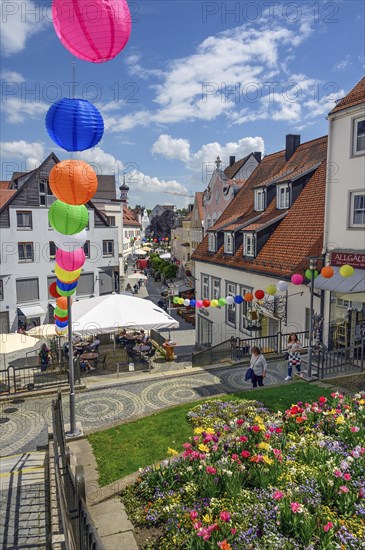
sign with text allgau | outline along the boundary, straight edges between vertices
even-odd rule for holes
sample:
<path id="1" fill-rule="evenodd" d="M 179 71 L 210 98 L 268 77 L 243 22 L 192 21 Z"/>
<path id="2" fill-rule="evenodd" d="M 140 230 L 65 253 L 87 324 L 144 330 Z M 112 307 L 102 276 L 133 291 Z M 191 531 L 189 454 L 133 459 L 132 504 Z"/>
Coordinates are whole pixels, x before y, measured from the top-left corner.
<path id="1" fill-rule="evenodd" d="M 365 269 L 365 254 L 359 254 L 355 252 L 340 251 L 336 251 L 331 253 L 331 258 L 330 262 L 332 266 L 350 265 L 356 269 Z"/>

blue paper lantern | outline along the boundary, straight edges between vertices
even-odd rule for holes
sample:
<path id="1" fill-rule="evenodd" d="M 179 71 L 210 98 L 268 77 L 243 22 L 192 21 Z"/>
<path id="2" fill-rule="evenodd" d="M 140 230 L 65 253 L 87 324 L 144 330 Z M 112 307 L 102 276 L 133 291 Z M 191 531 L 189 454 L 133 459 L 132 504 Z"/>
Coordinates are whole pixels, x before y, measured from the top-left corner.
<path id="1" fill-rule="evenodd" d="M 236 295 L 234 299 L 234 302 L 237 304 L 241 304 L 243 301 L 243 297 L 239 295 Z"/>
<path id="2" fill-rule="evenodd" d="M 77 281 L 70 283 L 64 283 L 58 279 L 57 278 L 56 283 L 57 287 L 63 291 L 67 291 L 66 292 L 74 289 L 77 287 L 78 281 Z"/>
<path id="3" fill-rule="evenodd" d="M 191 307 L 195 307 L 196 305 L 196 300 L 192 299 L 190 301 L 190 305 Z"/>
<path id="4" fill-rule="evenodd" d="M 46 126 L 48 134 L 57 145 L 68 151 L 82 151 L 94 147 L 101 140 L 104 130 L 104 124 L 102 116 L 96 107 L 87 100 L 81 99 L 62 98 L 51 106 L 46 115 Z"/>
<path id="5" fill-rule="evenodd" d="M 68 321 L 59 321 L 57 318 L 55 321 L 55 325 L 60 328 L 66 328 L 68 325 Z"/>

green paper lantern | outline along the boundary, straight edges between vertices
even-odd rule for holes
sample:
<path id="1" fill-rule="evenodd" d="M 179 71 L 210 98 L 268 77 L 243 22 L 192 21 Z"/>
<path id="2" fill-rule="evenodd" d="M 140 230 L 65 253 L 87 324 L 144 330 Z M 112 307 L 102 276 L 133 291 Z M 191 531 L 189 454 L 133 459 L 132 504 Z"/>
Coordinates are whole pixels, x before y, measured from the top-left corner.
<path id="1" fill-rule="evenodd" d="M 76 291 L 76 286 L 74 289 L 67 291 L 60 289 L 57 285 L 57 290 L 60 295 L 60 296 L 64 296 L 67 297 L 73 295 Z"/>
<path id="2" fill-rule="evenodd" d="M 67 308 L 66 310 L 60 309 L 57 305 L 54 310 L 54 315 L 56 315 L 58 317 L 63 318 L 68 316 L 68 312 Z"/>
<path id="3" fill-rule="evenodd" d="M 270 286 L 266 287 L 266 293 L 270 295 L 275 295 L 276 293 L 276 287 L 273 285 L 268 285 Z"/>
<path id="4" fill-rule="evenodd" d="M 52 227 L 59 232 L 65 235 L 72 235 L 80 232 L 85 229 L 88 223 L 88 209 L 83 205 L 76 206 L 63 203 L 62 201 L 56 200 L 51 206 L 48 213 L 48 218 Z"/>
<path id="5" fill-rule="evenodd" d="M 312 271 L 309 269 L 308 268 L 305 272 L 305 275 L 307 279 L 311 280 L 312 278 Z M 314 273 L 314 279 L 316 279 L 317 278 L 319 274 L 317 270 L 315 270 Z"/>
<path id="6" fill-rule="evenodd" d="M 225 298 L 221 298 L 219 299 L 218 300 L 218 305 L 222 307 L 226 305 L 226 301 Z"/>
<path id="7" fill-rule="evenodd" d="M 173 303 L 176 304 L 180 303 L 179 302 L 179 297 L 177 296 L 176 295 L 173 299 Z"/>
<path id="8" fill-rule="evenodd" d="M 348 265 L 344 265 L 340 267 L 340 275 L 345 278 L 352 276 L 354 272 L 354 268 L 352 266 Z"/>

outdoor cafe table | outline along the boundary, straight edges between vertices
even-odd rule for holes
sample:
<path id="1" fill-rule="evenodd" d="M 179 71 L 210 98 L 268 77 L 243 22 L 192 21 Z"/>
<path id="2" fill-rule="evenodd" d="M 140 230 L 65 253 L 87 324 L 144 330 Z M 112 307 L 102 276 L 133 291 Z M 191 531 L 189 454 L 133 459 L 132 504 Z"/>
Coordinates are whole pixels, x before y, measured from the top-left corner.
<path id="1" fill-rule="evenodd" d="M 98 367 L 97 366 L 97 360 L 99 356 L 99 354 L 97 353 L 85 353 L 80 356 L 80 359 L 88 360 L 89 361 L 93 360 L 94 362 L 94 368 Z"/>

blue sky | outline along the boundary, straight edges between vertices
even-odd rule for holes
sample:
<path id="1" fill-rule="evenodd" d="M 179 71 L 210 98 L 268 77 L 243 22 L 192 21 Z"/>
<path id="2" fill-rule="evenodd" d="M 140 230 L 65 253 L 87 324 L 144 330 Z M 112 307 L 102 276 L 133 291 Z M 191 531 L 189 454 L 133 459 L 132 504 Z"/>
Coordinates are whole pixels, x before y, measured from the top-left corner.
<path id="1" fill-rule="evenodd" d="M 152 207 L 157 203 L 173 203 L 181 207 L 190 202 L 188 198 L 164 193 L 170 191 L 187 195 L 205 189 L 218 154 L 225 165 L 230 155 L 241 158 L 253 150 L 267 154 L 284 148 L 285 133 L 301 133 L 302 142 L 327 134 L 326 116 L 336 100 L 346 94 L 361 78 L 364 72 L 364 3 L 359 0 L 272 2 L 169 0 L 138 0 L 129 2 L 132 14 L 132 34 L 127 46 L 115 59 L 103 64 L 94 64 L 76 60 L 77 96 L 91 101 L 101 110 L 106 128 L 102 141 L 92 150 L 82 152 L 78 156 L 94 165 L 100 173 L 114 173 L 119 181 L 125 172 L 130 186 L 130 203 Z M 68 96 L 72 74 L 72 56 L 56 37 L 50 17 L 50 2 L 2 0 L 1 70 L 2 84 L 1 144 L 2 179 L 8 179 L 13 170 L 31 169 L 53 150 L 60 159 L 68 158 L 68 153 L 57 147 L 48 136 L 44 124 L 45 113 L 55 100 Z"/>

